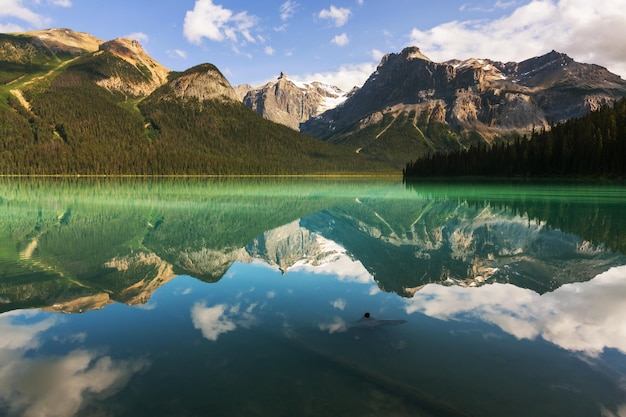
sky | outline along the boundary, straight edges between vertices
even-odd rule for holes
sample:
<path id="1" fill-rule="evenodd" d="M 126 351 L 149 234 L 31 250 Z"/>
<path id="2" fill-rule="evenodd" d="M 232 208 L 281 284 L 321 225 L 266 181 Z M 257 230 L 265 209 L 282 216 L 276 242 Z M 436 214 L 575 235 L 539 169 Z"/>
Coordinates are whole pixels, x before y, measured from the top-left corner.
<path id="1" fill-rule="evenodd" d="M 136 39 L 153 58 L 170 69 L 180 71 L 202 63 L 211 63 L 217 66 L 233 86 L 246 83 L 257 87 L 277 77 L 282 71 L 293 80 L 326 82 L 347 91 L 364 83 L 386 53 L 399 53 L 406 46 L 416 46 L 433 61 L 442 62 L 452 59 L 487 58 L 499 61 L 520 61 L 557 50 L 580 62 L 599 64 L 626 79 L 626 0 L 280 0 L 0 0 L 0 32 L 19 32 L 56 27 L 89 33 L 104 40 L 125 37 Z"/>

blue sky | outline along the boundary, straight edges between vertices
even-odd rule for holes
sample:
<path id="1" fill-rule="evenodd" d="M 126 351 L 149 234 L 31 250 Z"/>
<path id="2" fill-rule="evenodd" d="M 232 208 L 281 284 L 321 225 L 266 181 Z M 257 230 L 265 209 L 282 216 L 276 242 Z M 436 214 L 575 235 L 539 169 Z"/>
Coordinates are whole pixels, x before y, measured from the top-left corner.
<path id="1" fill-rule="evenodd" d="M 375 68 L 384 53 L 399 52 L 408 45 L 418 46 L 425 55 L 438 62 L 451 59 L 488 58 L 503 61 L 519 61 L 555 50 L 566 53 L 578 61 L 599 64 L 626 78 L 626 0 L 320 0 L 167 0 L 0 0 L 0 32 L 18 32 L 54 27 L 64 27 L 92 34 L 104 40 L 130 36 L 140 41 L 149 54 L 171 70 L 183 70 L 206 61 L 215 64 L 233 85 L 248 83 L 256 86 L 277 77 L 282 70 L 291 78 L 303 81 L 324 81 L 345 89 L 362 84 Z"/>

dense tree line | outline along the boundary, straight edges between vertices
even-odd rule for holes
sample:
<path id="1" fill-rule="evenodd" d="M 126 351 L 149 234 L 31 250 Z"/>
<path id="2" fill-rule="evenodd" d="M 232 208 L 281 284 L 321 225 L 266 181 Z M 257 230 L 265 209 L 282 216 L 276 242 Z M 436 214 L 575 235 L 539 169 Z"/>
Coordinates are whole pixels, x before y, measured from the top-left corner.
<path id="1" fill-rule="evenodd" d="M 532 132 L 531 136 L 519 136 L 509 143 L 500 143 L 489 147 L 480 143 L 463 150 L 434 153 L 407 164 L 404 170 L 405 178 L 433 176 L 517 176 L 540 177 L 613 177 L 623 178 L 626 174 L 626 97 L 611 105 L 607 105 L 583 117 L 554 125 L 550 128 Z"/>

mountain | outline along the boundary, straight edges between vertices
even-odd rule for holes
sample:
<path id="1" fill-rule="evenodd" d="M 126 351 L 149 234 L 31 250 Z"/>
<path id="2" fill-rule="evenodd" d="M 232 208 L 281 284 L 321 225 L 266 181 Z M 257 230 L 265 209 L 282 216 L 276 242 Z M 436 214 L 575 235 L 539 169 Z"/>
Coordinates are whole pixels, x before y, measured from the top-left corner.
<path id="1" fill-rule="evenodd" d="M 298 82 L 288 79 L 285 73 L 281 73 L 278 79 L 258 88 L 249 88 L 241 100 L 249 107 L 265 118 L 289 127 L 295 130 L 299 130 L 300 124 L 305 122 L 332 108 L 336 107 L 346 100 L 347 94 L 337 87 L 318 82 L 306 83 Z"/>
<path id="2" fill-rule="evenodd" d="M 170 71 L 151 58 L 136 40 L 116 39 L 105 42 L 90 35 L 65 29 L 49 30 L 19 34 L 0 34 L 0 174 L 74 174 L 121 175 L 236 174 L 295 174 L 341 172 L 387 171 L 391 168 L 328 143 L 324 143 L 262 118 L 241 103 L 237 93 L 217 68 L 210 64 L 202 64 L 181 72 Z"/>
<path id="3" fill-rule="evenodd" d="M 513 132 L 524 133 L 585 114 L 626 95 L 626 81 L 602 67 L 595 65 L 578 63 L 566 55 L 553 51 L 545 55 L 520 62 L 503 63 L 489 60 L 473 59 L 465 61 L 433 62 L 416 47 L 408 47 L 398 54 L 387 54 L 362 87 L 342 104 L 303 124 L 301 130 L 318 138 L 347 147 L 355 152 L 375 156 L 395 164 L 433 152 L 462 148 L 477 142 L 493 143 L 497 138 L 505 137 Z"/>
<path id="4" fill-rule="evenodd" d="M 147 96 L 160 86 L 166 83 L 170 70 L 166 68 L 157 62 L 145 52 L 138 41 L 129 39 L 119 38 L 114 40 L 103 43 L 99 45 L 99 51 L 105 52 L 109 52 L 129 63 L 144 75 L 146 79 L 138 83 L 129 83 L 123 78 L 112 76 L 97 82 L 98 85 L 109 90 L 115 90 L 135 96 Z"/>

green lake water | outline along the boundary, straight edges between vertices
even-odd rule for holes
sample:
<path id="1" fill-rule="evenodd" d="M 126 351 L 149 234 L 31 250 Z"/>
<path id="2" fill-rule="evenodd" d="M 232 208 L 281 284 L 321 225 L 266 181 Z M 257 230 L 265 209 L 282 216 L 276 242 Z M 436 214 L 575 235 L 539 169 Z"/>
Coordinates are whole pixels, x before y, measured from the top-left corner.
<path id="1" fill-rule="evenodd" d="M 567 416 L 626 417 L 626 187 L 623 183 L 531 182 L 404 183 L 390 179 L 75 179 L 0 179 L 0 416 Z"/>

